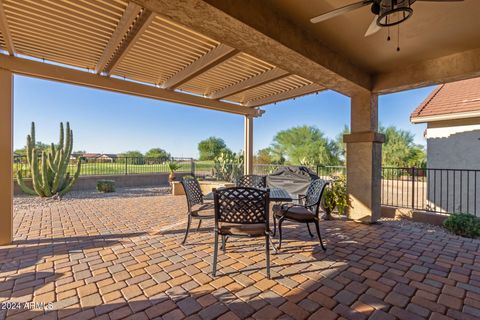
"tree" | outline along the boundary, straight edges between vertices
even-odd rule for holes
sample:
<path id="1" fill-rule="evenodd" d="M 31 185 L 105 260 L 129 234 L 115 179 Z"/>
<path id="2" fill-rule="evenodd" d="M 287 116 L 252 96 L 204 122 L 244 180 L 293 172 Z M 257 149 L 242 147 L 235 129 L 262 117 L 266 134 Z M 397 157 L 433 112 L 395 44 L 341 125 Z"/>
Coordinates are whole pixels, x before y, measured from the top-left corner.
<path id="1" fill-rule="evenodd" d="M 254 163 L 259 164 L 282 164 L 285 162 L 285 158 L 273 152 L 272 148 L 268 147 L 263 149 L 258 150 L 257 154 L 256 154 L 254 159 Z"/>
<path id="2" fill-rule="evenodd" d="M 145 157 L 148 158 L 150 158 L 164 162 L 170 159 L 171 157 L 171 155 L 163 149 L 159 148 L 152 148 L 145 153 Z"/>
<path id="3" fill-rule="evenodd" d="M 345 125 L 341 132 L 336 136 L 335 140 L 336 146 L 337 144 L 338 156 L 340 162 L 344 163 L 346 159 L 346 145 L 343 141 L 344 135 L 349 134 L 350 132 L 349 126 Z"/>
<path id="4" fill-rule="evenodd" d="M 41 154 L 42 151 L 47 151 L 51 146 L 47 144 L 37 141 L 35 144 L 35 149 Z M 24 156 L 26 155 L 27 146 L 25 146 L 21 149 L 18 149 L 14 151 L 15 153 L 19 155 Z M 58 145 L 55 145 L 55 147 L 58 147 Z"/>
<path id="5" fill-rule="evenodd" d="M 214 160 L 224 149 L 228 149 L 223 139 L 215 137 L 210 137 L 206 139 L 201 141 L 200 141 L 198 145 L 199 157 L 200 160 Z"/>
<path id="6" fill-rule="evenodd" d="M 129 164 L 144 164 L 144 160 L 143 155 L 140 151 L 128 151 L 119 155 L 120 157 L 120 162 L 125 163 L 126 160 Z"/>
<path id="7" fill-rule="evenodd" d="M 382 147 L 382 162 L 383 166 L 405 167 L 422 166 L 426 158 L 426 155 L 423 146 L 414 144 L 414 135 L 407 131 L 399 129 L 393 126 L 391 126 L 386 128 L 380 127 L 379 131 L 385 135 L 385 142 Z"/>
<path id="8" fill-rule="evenodd" d="M 339 162 L 338 157 L 338 148 L 335 142 L 328 139 L 321 130 L 315 127 L 306 125 L 291 128 L 277 133 L 272 144 L 272 149 L 275 154 L 283 156 L 287 158 L 289 163 L 295 165 L 306 165 L 310 166 L 322 164 L 327 165 L 337 164 Z"/>

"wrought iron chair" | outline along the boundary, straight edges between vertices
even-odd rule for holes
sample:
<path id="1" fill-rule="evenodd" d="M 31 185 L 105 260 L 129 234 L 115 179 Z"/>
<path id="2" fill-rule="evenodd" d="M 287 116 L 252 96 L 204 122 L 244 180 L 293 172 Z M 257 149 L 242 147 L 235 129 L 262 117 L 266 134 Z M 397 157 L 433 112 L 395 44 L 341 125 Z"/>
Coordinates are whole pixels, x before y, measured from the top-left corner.
<path id="1" fill-rule="evenodd" d="M 267 277 L 270 278 L 270 244 L 269 213 L 269 190 L 262 190 L 254 188 L 236 187 L 219 189 L 214 191 L 215 217 L 215 230 L 213 268 L 213 274 L 215 277 L 217 268 L 218 246 L 219 235 L 222 237 L 222 246 L 224 253 L 226 250 L 226 241 L 227 237 L 265 237 Z"/>
<path id="2" fill-rule="evenodd" d="M 191 225 L 192 219 L 198 219 L 199 221 L 197 231 L 199 230 L 201 226 L 202 220 L 207 219 L 213 219 L 214 217 L 213 211 L 214 207 L 213 202 L 204 202 L 204 196 L 202 193 L 199 182 L 194 178 L 189 178 L 187 179 L 182 179 L 181 183 L 184 189 L 186 197 L 188 210 L 187 215 L 188 215 L 188 219 L 186 231 L 182 244 L 185 244 L 188 236 L 190 227 Z"/>
<path id="3" fill-rule="evenodd" d="M 326 249 L 322 241 L 319 225 L 319 212 L 322 195 L 329 182 L 321 179 L 317 179 L 311 182 L 307 190 L 306 195 L 300 196 L 299 201 L 300 204 L 290 204 L 292 203 L 277 205 L 273 205 L 274 234 L 275 237 L 276 229 L 276 221 L 278 218 L 279 242 L 278 249 L 281 249 L 282 239 L 282 224 L 284 220 L 287 220 L 307 224 L 308 231 L 311 237 L 314 237 L 310 229 L 309 223 L 313 223 L 315 225 L 320 244 L 324 252 Z"/>
<path id="4" fill-rule="evenodd" d="M 261 189 L 264 188 L 268 187 L 266 185 L 266 178 L 265 176 L 255 175 L 244 175 L 237 179 L 236 187 L 240 187 L 259 188 Z"/>

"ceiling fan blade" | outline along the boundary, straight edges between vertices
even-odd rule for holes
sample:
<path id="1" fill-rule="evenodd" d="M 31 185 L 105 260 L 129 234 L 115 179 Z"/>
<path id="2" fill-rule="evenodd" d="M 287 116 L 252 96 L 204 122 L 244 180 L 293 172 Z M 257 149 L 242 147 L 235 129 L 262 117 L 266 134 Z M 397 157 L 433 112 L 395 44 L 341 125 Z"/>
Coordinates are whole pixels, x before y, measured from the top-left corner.
<path id="1" fill-rule="evenodd" d="M 337 16 L 354 10 L 370 4 L 374 1 L 372 0 L 366 0 L 362 1 L 345 6 L 328 12 L 312 18 L 310 20 L 311 23 L 318 23 L 332 18 Z"/>
<path id="2" fill-rule="evenodd" d="M 382 29 L 381 28 L 381 27 L 377 25 L 376 20 L 377 22 L 378 16 L 379 15 L 375 15 L 374 19 L 373 20 L 369 26 L 364 36 L 367 37 L 374 34 Z"/>

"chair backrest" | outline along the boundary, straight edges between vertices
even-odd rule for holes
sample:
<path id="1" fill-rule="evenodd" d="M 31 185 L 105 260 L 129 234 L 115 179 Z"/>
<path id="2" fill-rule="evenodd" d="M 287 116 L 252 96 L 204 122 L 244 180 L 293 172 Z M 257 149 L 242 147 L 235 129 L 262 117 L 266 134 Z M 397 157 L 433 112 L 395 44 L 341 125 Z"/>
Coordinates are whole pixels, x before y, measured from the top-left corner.
<path id="1" fill-rule="evenodd" d="M 236 187 L 229 188 L 225 188 L 214 190 L 215 218 L 215 224 L 217 228 L 219 222 L 245 224 L 254 224 L 265 223 L 267 229 L 268 231 L 269 217 L 269 190 L 262 190 L 254 188 Z"/>
<path id="2" fill-rule="evenodd" d="M 203 195 L 198 180 L 194 178 L 189 178 L 185 179 L 185 178 L 181 180 L 181 183 L 184 189 L 187 201 L 188 210 L 190 211 L 193 206 L 197 204 L 202 204 L 203 202 Z"/>
<path id="3" fill-rule="evenodd" d="M 326 186 L 330 183 L 327 180 L 317 179 L 311 182 L 308 188 L 305 196 L 304 205 L 306 207 L 310 210 L 317 215 L 318 215 L 318 211 L 320 204 L 321 198 Z"/>
<path id="4" fill-rule="evenodd" d="M 262 188 L 266 188 L 266 178 L 265 176 L 255 175 L 244 175 L 240 177 L 239 177 L 236 184 L 237 187 Z"/>

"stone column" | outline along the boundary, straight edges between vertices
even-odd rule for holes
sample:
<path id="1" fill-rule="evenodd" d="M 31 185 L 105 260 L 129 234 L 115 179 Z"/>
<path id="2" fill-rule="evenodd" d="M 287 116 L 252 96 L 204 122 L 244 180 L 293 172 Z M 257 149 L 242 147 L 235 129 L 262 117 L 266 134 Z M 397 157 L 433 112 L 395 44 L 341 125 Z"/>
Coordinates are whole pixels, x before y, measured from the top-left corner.
<path id="1" fill-rule="evenodd" d="M 381 166 L 382 152 L 381 145 L 384 141 L 384 136 L 378 132 L 378 96 L 371 93 L 360 93 L 351 97 L 351 133 L 343 137 L 347 147 L 346 152 L 347 174 L 347 189 L 349 194 L 352 207 L 348 211 L 350 218 L 359 221 L 369 223 L 374 223 L 380 218 L 381 210 L 380 204 L 381 188 Z"/>
<path id="2" fill-rule="evenodd" d="M 11 243 L 13 239 L 13 164 L 12 166 L 13 158 L 13 77 L 12 72 L 0 69 L 0 245 L 6 245 Z"/>
<path id="3" fill-rule="evenodd" d="M 248 175 L 253 173 L 253 116 L 245 116 L 244 125 L 244 175 Z"/>

